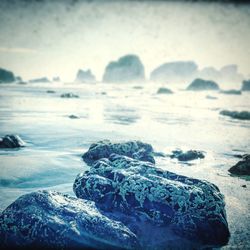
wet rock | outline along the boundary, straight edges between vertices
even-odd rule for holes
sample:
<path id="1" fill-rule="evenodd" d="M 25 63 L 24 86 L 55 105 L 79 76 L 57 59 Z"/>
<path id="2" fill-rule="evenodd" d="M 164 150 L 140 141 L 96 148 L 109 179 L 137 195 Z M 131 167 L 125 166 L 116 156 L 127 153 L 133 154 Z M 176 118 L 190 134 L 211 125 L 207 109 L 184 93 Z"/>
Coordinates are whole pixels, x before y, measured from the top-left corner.
<path id="1" fill-rule="evenodd" d="M 247 188 L 247 186 L 246 185 L 242 185 L 243 188 Z"/>
<path id="2" fill-rule="evenodd" d="M 60 97 L 63 98 L 79 98 L 79 96 L 73 93 L 63 93 L 63 95 L 62 93 Z"/>
<path id="3" fill-rule="evenodd" d="M 196 74 L 197 72 L 198 67 L 196 63 L 192 61 L 175 61 L 177 62 L 173 62 L 165 63 L 153 70 L 150 76 L 150 80 L 152 81 L 165 82 L 169 82 L 169 81 L 173 82 L 184 80 L 184 81 L 190 78 Z"/>
<path id="4" fill-rule="evenodd" d="M 187 90 L 199 91 L 208 90 L 219 90 L 219 88 L 218 84 L 213 81 L 205 80 L 198 78 L 194 80 L 187 88 Z"/>
<path id="5" fill-rule="evenodd" d="M 230 95 L 241 95 L 241 91 L 240 90 L 236 90 L 233 89 L 229 90 L 221 90 L 220 93 Z"/>
<path id="6" fill-rule="evenodd" d="M 250 79 L 248 80 L 244 80 L 242 83 L 242 91 L 250 91 Z"/>
<path id="7" fill-rule="evenodd" d="M 25 144 L 23 140 L 17 135 L 7 135 L 5 136 L 0 138 L 0 148 L 17 148 L 25 146 Z"/>
<path id="8" fill-rule="evenodd" d="M 167 88 L 163 87 L 162 87 L 158 89 L 157 94 L 173 94 L 173 91 Z"/>
<path id="9" fill-rule="evenodd" d="M 234 119 L 245 120 L 250 120 L 250 112 L 246 111 L 233 111 L 223 110 L 219 113 L 224 116 L 228 116 Z"/>
<path id="10" fill-rule="evenodd" d="M 79 116 L 75 115 L 69 115 L 69 118 L 72 119 L 79 119 Z"/>
<path id="11" fill-rule="evenodd" d="M 227 244 L 229 237 L 228 225 L 226 220 L 225 207 L 223 196 L 217 187 L 209 182 L 178 175 L 161 169 L 156 167 L 152 163 L 140 161 L 124 156 L 113 154 L 108 158 L 104 158 L 97 161 L 90 166 L 90 170 L 78 175 L 74 184 L 73 189 L 77 197 L 94 201 L 101 210 L 109 214 L 112 214 L 113 218 L 122 222 L 133 232 L 136 234 L 142 246 L 154 250 L 156 246 L 162 249 L 168 245 L 171 239 L 173 244 L 171 249 L 190 249 L 184 240 L 189 240 L 193 244 L 197 244 L 192 249 L 199 249 L 203 246 L 216 247 Z"/>
<path id="12" fill-rule="evenodd" d="M 20 81 L 18 82 L 17 83 L 17 84 L 24 85 L 28 84 L 27 83 L 26 81 Z"/>
<path id="13" fill-rule="evenodd" d="M 219 99 L 217 97 L 209 95 L 208 96 L 207 94 L 206 99 L 210 99 L 212 100 Z"/>
<path id="14" fill-rule="evenodd" d="M 13 73 L 13 72 L 6 70 L 2 68 L 0 68 L 0 83 L 10 83 L 15 81 L 15 77 Z"/>
<path id="15" fill-rule="evenodd" d="M 184 152 L 181 150 L 174 150 L 173 152 L 172 150 L 172 155 L 169 156 L 172 158 L 176 158 L 180 161 L 189 161 L 198 159 L 202 159 L 206 157 L 205 156 L 203 152 L 201 151 L 193 150 L 189 150 L 185 152 Z"/>
<path id="16" fill-rule="evenodd" d="M 52 90 L 48 90 L 45 92 L 52 94 L 56 93 L 56 91 Z"/>
<path id="17" fill-rule="evenodd" d="M 144 81 L 145 79 L 144 67 L 140 59 L 137 55 L 128 55 L 121 57 L 118 61 L 112 62 L 110 62 L 106 67 L 105 72 L 103 78 L 103 82 L 114 82 L 112 83 L 119 82 L 129 82 L 140 81 Z"/>
<path id="18" fill-rule="evenodd" d="M 236 175 L 250 175 L 250 155 L 248 154 L 246 155 L 244 155 L 241 161 L 240 161 L 235 165 L 229 169 L 229 172 Z"/>
<path id="19" fill-rule="evenodd" d="M 30 83 L 50 83 L 50 80 L 46 77 L 41 78 L 33 79 L 29 80 Z"/>
<path id="20" fill-rule="evenodd" d="M 101 214 L 93 202 L 75 198 L 57 192 L 45 191 L 39 191 L 24 195 L 19 198 L 3 211 L 0 217 L 0 245 L 1 249 L 11 249 L 18 246 L 24 249 L 28 247 L 32 249 L 84 249 L 116 249 L 121 246 L 125 249 L 137 249 L 138 245 L 136 237 L 126 226 L 119 222 L 113 220 Z"/>
<path id="21" fill-rule="evenodd" d="M 83 154 L 82 159 L 88 164 L 92 164 L 93 162 L 102 158 L 107 158 L 113 153 L 130 157 L 139 160 L 144 161 L 148 161 L 152 163 L 156 162 L 155 161 L 153 157 L 153 149 L 151 145 L 149 144 L 138 141 L 131 141 L 119 143 L 112 143 L 112 142 L 108 140 L 105 140 L 92 144 L 87 152 Z"/>
<path id="22" fill-rule="evenodd" d="M 96 78 L 95 77 L 89 69 L 85 71 L 80 69 L 79 69 L 77 73 L 77 75 L 75 81 L 75 82 L 82 83 L 94 83 L 96 82 Z"/>

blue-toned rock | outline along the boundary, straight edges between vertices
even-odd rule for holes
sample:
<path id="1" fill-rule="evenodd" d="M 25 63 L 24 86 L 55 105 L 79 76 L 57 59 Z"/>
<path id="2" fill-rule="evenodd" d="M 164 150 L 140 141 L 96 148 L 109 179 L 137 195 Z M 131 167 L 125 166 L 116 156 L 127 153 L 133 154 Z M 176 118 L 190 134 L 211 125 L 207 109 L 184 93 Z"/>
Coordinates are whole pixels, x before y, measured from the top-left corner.
<path id="1" fill-rule="evenodd" d="M 25 146 L 25 144 L 23 140 L 17 135 L 7 135 L 3 137 L 0 137 L 0 148 L 17 148 Z"/>
<path id="2" fill-rule="evenodd" d="M 212 90 L 219 90 L 219 88 L 218 84 L 213 81 L 200 79 L 201 78 L 198 78 L 194 80 L 187 88 L 187 90 L 197 91 Z"/>
<path id="3" fill-rule="evenodd" d="M 34 249 L 117 249 L 138 249 L 138 244 L 136 236 L 123 224 L 113 220 L 100 213 L 93 202 L 75 198 L 55 192 L 47 191 L 39 191 L 22 196 L 4 210 L 0 216 L 0 249 L 11 249 L 20 247 Z"/>
<path id="4" fill-rule="evenodd" d="M 247 154 L 242 156 L 242 160 L 237 163 L 236 165 L 232 166 L 229 170 L 230 173 L 237 175 L 250 175 L 250 154 Z"/>
<path id="5" fill-rule="evenodd" d="M 131 141 L 119 143 L 112 143 L 111 141 L 107 140 L 103 140 L 92 144 L 87 152 L 83 154 L 82 159 L 88 164 L 92 164 L 93 162 L 102 158 L 107 158 L 113 153 L 130 157 L 138 160 L 152 162 L 150 163 L 155 163 L 155 161 L 153 155 L 153 149 L 151 145 L 149 144 L 138 141 Z"/>
<path id="6" fill-rule="evenodd" d="M 2 68 L 0 68 L 0 83 L 10 83 L 15 81 L 15 77 L 13 73 L 13 72 L 7 70 Z"/>
<path id="7" fill-rule="evenodd" d="M 209 182 L 178 175 L 161 169 L 156 167 L 151 163 L 137 160 L 124 156 L 113 154 L 107 158 L 101 159 L 92 164 L 89 171 L 78 175 L 74 184 L 73 189 L 77 197 L 94 201 L 99 208 L 106 213 L 111 214 L 113 218 L 122 222 L 133 232 L 136 234 L 142 246 L 152 248 L 159 247 L 159 249 L 169 246 L 180 249 L 189 249 L 186 239 L 195 249 L 202 247 L 217 247 L 227 244 L 230 235 L 226 218 L 224 198 L 217 187 Z"/>
<path id="8" fill-rule="evenodd" d="M 250 91 L 250 79 L 248 80 L 244 80 L 242 83 L 242 89 L 240 90 L 245 91 Z"/>
<path id="9" fill-rule="evenodd" d="M 203 152 L 201 151 L 193 150 L 189 150 L 185 152 L 184 152 L 181 150 L 174 150 L 170 156 L 172 158 L 176 158 L 180 161 L 189 161 L 198 159 L 202 159 L 206 157 L 205 156 Z"/>
<path id="10" fill-rule="evenodd" d="M 228 116 L 234 119 L 245 120 L 250 120 L 250 112 L 248 111 L 236 111 L 222 110 L 221 112 L 220 110 L 220 115 L 227 116 Z"/>

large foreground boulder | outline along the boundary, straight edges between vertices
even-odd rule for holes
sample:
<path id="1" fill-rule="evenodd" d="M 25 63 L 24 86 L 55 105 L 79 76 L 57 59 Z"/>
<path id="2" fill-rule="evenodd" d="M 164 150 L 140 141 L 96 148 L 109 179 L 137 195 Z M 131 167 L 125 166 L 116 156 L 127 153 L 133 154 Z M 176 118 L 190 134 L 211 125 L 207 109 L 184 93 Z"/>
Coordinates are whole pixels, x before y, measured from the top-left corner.
<path id="1" fill-rule="evenodd" d="M 39 191 L 22 196 L 4 210 L 0 216 L 0 245 L 1 249 L 11 249 L 20 247 L 34 249 L 117 249 L 121 248 L 128 249 L 134 249 L 138 248 L 136 236 L 123 224 L 113 220 L 100 213 L 93 202 L 75 198 L 57 192 L 45 191 Z"/>
<path id="2" fill-rule="evenodd" d="M 0 137 L 0 148 L 17 148 L 25 146 L 25 144 L 23 140 L 17 135 L 7 135 L 3 137 Z"/>
<path id="3" fill-rule="evenodd" d="M 248 80 L 244 80 L 242 83 L 242 91 L 250 91 L 250 79 Z"/>
<path id="4" fill-rule="evenodd" d="M 108 158 L 104 158 L 94 162 L 91 166 L 90 170 L 78 175 L 75 181 L 73 188 L 77 197 L 94 201 L 100 210 L 112 215 L 115 220 L 123 222 L 130 230 L 136 234 L 138 239 L 143 247 L 151 249 L 162 249 L 169 247 L 172 249 L 185 249 L 205 247 L 218 247 L 227 244 L 229 237 L 228 225 L 226 220 L 225 207 L 223 196 L 215 185 L 208 182 L 179 175 L 161 169 L 156 167 L 152 163 L 137 160 L 124 156 L 115 154 L 111 154 Z"/>
<path id="5" fill-rule="evenodd" d="M 107 158 L 113 153 L 126 156 L 143 161 L 148 161 L 152 163 L 156 163 L 153 157 L 153 149 L 151 145 L 149 144 L 138 141 L 131 141 L 119 143 L 112 143 L 111 141 L 107 140 L 103 140 L 92 144 L 87 152 L 83 154 L 82 158 L 86 163 L 91 165 L 93 162 L 102 158 Z"/>
<path id="6" fill-rule="evenodd" d="M 14 74 L 10 71 L 0 68 L 0 83 L 10 83 L 15 81 L 16 80 Z"/>
<path id="7" fill-rule="evenodd" d="M 114 62 L 110 62 L 106 67 L 105 72 L 103 78 L 103 82 L 114 82 L 112 83 L 119 82 L 129 82 L 140 81 L 144 81 L 145 79 L 144 67 L 139 57 L 135 55 L 127 55 L 122 57 L 117 61 Z"/>
<path id="8" fill-rule="evenodd" d="M 234 119 L 245 120 L 250 120 L 250 112 L 248 111 L 235 111 L 223 110 L 219 112 L 221 113 L 220 114 L 224 116 L 228 116 Z"/>
<path id="9" fill-rule="evenodd" d="M 248 154 L 243 156 L 241 161 L 240 161 L 235 165 L 229 169 L 229 172 L 236 175 L 250 175 L 250 155 Z"/>
<path id="10" fill-rule="evenodd" d="M 96 78 L 95 77 L 92 73 L 91 70 L 86 70 L 86 71 L 79 69 L 76 76 L 75 82 L 80 83 L 94 83 L 96 82 Z"/>
<path id="11" fill-rule="evenodd" d="M 218 84 L 213 81 L 200 79 L 201 78 L 198 78 L 194 80 L 187 88 L 187 90 L 199 91 L 206 90 L 219 90 L 219 88 Z"/>

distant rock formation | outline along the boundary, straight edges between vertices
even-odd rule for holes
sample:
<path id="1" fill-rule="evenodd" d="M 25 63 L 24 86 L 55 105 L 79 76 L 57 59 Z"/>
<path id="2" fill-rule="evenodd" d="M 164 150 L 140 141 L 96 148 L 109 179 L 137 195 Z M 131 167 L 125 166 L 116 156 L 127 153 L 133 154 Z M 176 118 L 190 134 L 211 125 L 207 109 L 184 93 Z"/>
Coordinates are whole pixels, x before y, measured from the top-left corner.
<path id="1" fill-rule="evenodd" d="M 206 157 L 205 156 L 203 152 L 201 151 L 193 150 L 189 150 L 185 152 L 184 152 L 181 150 L 174 150 L 173 152 L 172 150 L 172 155 L 169 156 L 172 158 L 176 158 L 180 161 L 190 161 L 198 159 L 202 159 Z"/>
<path id="2" fill-rule="evenodd" d="M 29 80 L 30 83 L 50 83 L 50 80 L 46 77 L 41 78 L 33 79 Z"/>
<path id="3" fill-rule="evenodd" d="M 17 135 L 7 135 L 3 137 L 0 137 L 0 148 L 17 148 L 25 146 L 25 144 L 23 140 Z"/>
<path id="4" fill-rule="evenodd" d="M 229 169 L 229 172 L 236 175 L 250 175 L 250 155 L 248 154 L 245 155 L 244 154 L 241 161 L 240 161 L 235 165 Z"/>
<path id="5" fill-rule="evenodd" d="M 13 72 L 0 68 L 0 83 L 10 83 L 15 81 L 16 79 L 13 73 Z"/>
<path id="6" fill-rule="evenodd" d="M 144 81 L 145 79 L 144 67 L 140 59 L 137 55 L 127 55 L 120 58 L 119 59 L 119 60 L 114 62 L 110 62 L 106 67 L 105 72 L 103 78 L 103 82 L 112 83 L 127 82 Z"/>
<path id="7" fill-rule="evenodd" d="M 58 77 L 53 77 L 52 81 L 55 82 L 60 82 L 60 80 L 61 82 L 60 77 L 56 76 Z"/>
<path id="8" fill-rule="evenodd" d="M 244 80 L 242 83 L 242 89 L 240 90 L 245 91 L 250 91 L 250 79 L 248 80 Z"/>
<path id="9" fill-rule="evenodd" d="M 195 62 L 191 61 L 178 61 L 174 62 L 164 63 L 152 71 L 150 78 L 151 81 L 164 82 L 174 82 L 185 81 L 190 80 L 193 76 L 194 78 L 197 71 L 198 67 Z"/>
<path id="10" fill-rule="evenodd" d="M 209 80 L 205 80 L 198 78 L 194 80 L 187 88 L 187 90 L 199 91 L 208 90 L 219 90 L 219 88 L 218 84 L 214 82 Z"/>
<path id="11" fill-rule="evenodd" d="M 222 110 L 220 113 L 221 115 L 228 116 L 234 119 L 245 120 L 250 120 L 250 112 L 248 111 L 236 111 Z"/>
<path id="12" fill-rule="evenodd" d="M 169 89 L 164 87 L 160 87 L 157 92 L 157 94 L 173 94 L 173 91 Z"/>
<path id="13" fill-rule="evenodd" d="M 218 99 L 217 97 L 209 95 L 207 95 L 206 98 L 207 99 L 213 100 Z"/>
<path id="14" fill-rule="evenodd" d="M 233 89 L 229 90 L 221 90 L 220 93 L 230 95 L 241 95 L 241 91 L 240 90 L 236 90 Z"/>
<path id="15" fill-rule="evenodd" d="M 80 83 L 94 83 L 96 82 L 96 78 L 89 69 L 85 71 L 80 69 L 79 69 L 77 73 L 77 75 L 75 81 L 75 82 Z"/>
<path id="16" fill-rule="evenodd" d="M 63 93 L 63 95 L 62 93 L 60 97 L 63 98 L 79 98 L 79 96 L 73 93 Z"/>

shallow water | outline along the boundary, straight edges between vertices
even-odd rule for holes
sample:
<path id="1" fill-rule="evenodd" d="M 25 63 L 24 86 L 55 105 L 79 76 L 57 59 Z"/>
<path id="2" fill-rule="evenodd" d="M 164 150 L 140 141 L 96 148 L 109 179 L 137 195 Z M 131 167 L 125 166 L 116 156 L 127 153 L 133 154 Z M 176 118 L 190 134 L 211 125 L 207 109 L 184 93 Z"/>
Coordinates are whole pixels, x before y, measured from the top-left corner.
<path id="1" fill-rule="evenodd" d="M 188 176 L 207 180 L 217 185 L 225 196 L 227 213 L 231 236 L 230 243 L 222 249 L 243 249 L 250 248 L 249 222 L 250 218 L 249 214 L 250 202 L 249 181 L 243 178 L 234 177 L 229 174 L 228 169 L 240 159 L 233 156 L 250 152 L 250 121 L 240 121 L 219 115 L 220 109 L 239 110 L 250 110 L 250 93 L 245 92 L 241 95 L 226 95 L 215 92 L 188 92 L 182 90 L 184 86 L 180 85 L 169 86 L 174 91 L 173 95 L 156 94 L 159 85 L 153 84 L 144 84 L 142 89 L 135 87 L 139 85 L 97 84 L 90 85 L 80 84 L 53 84 L 6 85 L 1 83 L 0 90 L 0 136 L 7 134 L 18 134 L 27 144 L 25 148 L 12 150 L 8 149 L 0 151 L 0 210 L 4 209 L 20 195 L 40 189 L 56 190 L 73 195 L 72 186 L 77 174 L 87 169 L 81 158 L 81 154 L 87 150 L 91 143 L 104 139 L 115 141 L 134 139 L 138 139 L 152 144 L 155 150 L 166 153 L 170 153 L 172 149 L 198 149 L 206 152 L 205 159 L 191 162 L 191 164 L 179 163 L 175 160 L 160 157 L 156 159 L 158 165 L 164 169 Z M 60 94 L 70 92 L 77 94 L 80 98 L 61 98 Z M 206 94 L 218 97 L 214 100 L 206 99 Z M 77 115 L 80 119 L 70 119 L 69 115 Z M 47 93 L 47 90 L 55 90 L 57 93 Z M 242 185 L 248 186 L 243 189 Z"/>

